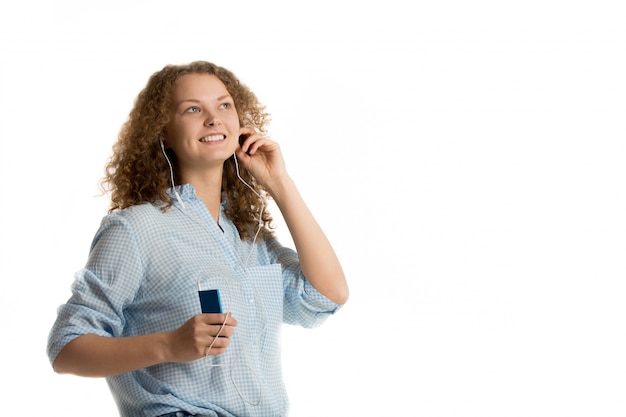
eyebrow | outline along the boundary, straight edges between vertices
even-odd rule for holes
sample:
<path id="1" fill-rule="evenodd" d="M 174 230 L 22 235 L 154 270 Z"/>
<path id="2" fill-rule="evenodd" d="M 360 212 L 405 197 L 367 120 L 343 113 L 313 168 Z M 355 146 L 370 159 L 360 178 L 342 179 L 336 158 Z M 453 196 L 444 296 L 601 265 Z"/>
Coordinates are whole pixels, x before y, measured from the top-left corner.
<path id="1" fill-rule="evenodd" d="M 195 103 L 199 103 L 202 101 L 201 100 L 191 98 L 193 99 L 184 99 L 176 103 L 176 107 L 178 107 L 182 104 L 188 102 Z M 217 98 L 216 101 L 221 101 L 227 99 L 227 98 L 233 100 L 231 95 L 227 94 L 225 95 L 223 95 Z"/>

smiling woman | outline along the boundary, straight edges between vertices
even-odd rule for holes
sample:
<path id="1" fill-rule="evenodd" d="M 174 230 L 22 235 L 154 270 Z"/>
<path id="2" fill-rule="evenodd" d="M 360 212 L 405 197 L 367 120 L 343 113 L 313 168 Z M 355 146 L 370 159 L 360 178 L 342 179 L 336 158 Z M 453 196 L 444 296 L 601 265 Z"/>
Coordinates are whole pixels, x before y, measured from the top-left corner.
<path id="1" fill-rule="evenodd" d="M 176 155 L 179 162 L 180 181 L 193 183 L 199 181 L 206 181 L 206 164 L 222 167 L 224 161 L 231 156 L 239 145 L 240 125 L 237 112 L 232 98 L 223 83 L 216 76 L 205 74 L 189 74 L 182 77 L 176 82 L 173 98 L 176 105 L 171 113 L 171 117 L 164 131 L 164 143 L 172 149 Z M 218 170 L 213 172 L 221 179 L 221 172 Z"/>
<path id="2" fill-rule="evenodd" d="M 56 372 L 96 377 L 106 377 L 122 416 L 203 415 L 269 416 L 287 414 L 288 402 L 281 375 L 280 328 L 283 322 L 308 327 L 320 325 L 347 301 L 348 289 L 342 268 L 328 240 L 307 207 L 285 167 L 279 145 L 266 137 L 266 112 L 253 93 L 228 70 L 207 62 L 194 62 L 188 65 L 168 66 L 153 75 L 139 96 L 115 146 L 104 183 L 112 193 L 111 207 L 95 237 L 87 263 L 77 275 L 69 301 L 61 306 L 49 337 L 48 354 Z M 273 220 L 266 209 L 269 195 L 275 201 L 292 236 L 296 251 L 280 245 L 269 223 Z M 218 289 L 220 306 L 215 312 L 203 312 L 199 292 Z"/>

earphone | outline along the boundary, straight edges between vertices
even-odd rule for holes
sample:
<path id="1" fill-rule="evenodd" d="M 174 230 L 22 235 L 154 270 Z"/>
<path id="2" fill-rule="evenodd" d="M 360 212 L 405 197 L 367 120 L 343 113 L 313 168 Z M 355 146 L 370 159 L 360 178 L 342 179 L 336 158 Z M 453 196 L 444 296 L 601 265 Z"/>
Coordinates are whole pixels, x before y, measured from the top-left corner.
<path id="1" fill-rule="evenodd" d="M 179 203 L 184 210 L 185 206 L 177 190 L 176 189 L 174 178 L 173 168 L 169 158 L 167 155 L 164 144 L 164 140 L 161 136 L 159 139 L 162 152 L 166 160 L 169 167 L 170 172 L 170 176 L 172 187 L 173 190 Z"/>
<path id="2" fill-rule="evenodd" d="M 265 312 L 262 310 L 263 320 L 263 326 L 256 336 L 250 341 L 249 345 L 241 350 L 230 364 L 229 371 L 229 376 L 234 387 L 238 395 L 243 401 L 252 406 L 258 406 L 263 398 L 263 385 L 259 376 L 252 367 L 243 361 L 243 366 L 249 369 L 255 378 L 258 389 L 258 397 L 257 401 L 252 401 L 244 395 L 235 381 L 233 374 L 236 365 L 243 354 L 261 338 L 265 331 L 267 326 L 267 318 Z M 262 205 L 259 214 L 259 222 L 258 227 L 253 239 L 250 251 L 242 265 L 245 269 L 249 261 L 251 255 L 254 249 L 254 245 L 262 227 L 263 215 L 265 209 L 265 205 L 262 198 L 256 190 L 241 177 L 237 157 L 233 154 L 237 176 L 241 182 L 245 184 L 260 200 Z M 226 325 L 230 312 L 227 313 L 219 331 L 214 338 L 211 344 L 207 349 L 205 356 L 206 363 L 210 350 Z M 208 366 L 215 367 L 221 367 L 225 364 L 208 364 Z M 261 310 L 263 309 L 262 304 L 255 302 Z M 255 288 L 254 293 L 255 298 L 259 297 Z M 228 292 L 230 292 L 230 286 L 227 281 Z"/>
<path id="3" fill-rule="evenodd" d="M 227 321 L 230 316 L 231 312 L 227 312 L 224 321 L 221 326 L 210 345 L 207 348 L 205 356 L 205 361 L 206 361 L 213 346 L 220 336 L 225 327 Z M 208 364 L 208 366 L 222 366 L 224 365 L 218 364 Z"/>
<path id="4" fill-rule="evenodd" d="M 254 288 L 255 305 L 259 306 L 259 310 L 261 315 L 260 321 L 262 325 L 261 329 L 250 339 L 247 345 L 242 344 L 241 349 L 230 362 L 230 364 L 216 363 L 218 364 L 209 363 L 209 354 L 214 345 L 222 333 L 231 314 L 230 311 L 227 312 L 219 330 L 206 350 L 204 361 L 207 367 L 224 367 L 228 369 L 230 379 L 238 395 L 243 401 L 252 406 L 258 406 L 263 398 L 263 390 L 262 379 L 257 373 L 245 360 L 241 361 L 240 360 L 250 348 L 256 344 L 265 332 L 267 325 L 267 318 L 263 305 L 259 303 L 257 290 Z M 249 395 L 245 394 L 235 380 L 234 372 L 238 363 L 249 370 L 255 378 L 255 385 L 258 389 L 256 397 L 256 401 L 252 400 Z M 229 279 L 223 278 L 225 284 L 222 288 L 227 296 L 231 294 L 232 288 Z M 203 289 L 200 280 L 198 277 L 198 290 Z"/>
<path id="5" fill-rule="evenodd" d="M 229 375 L 231 382 L 240 398 L 249 405 L 258 406 L 263 398 L 263 385 L 259 376 L 252 367 L 245 362 L 243 362 L 243 366 L 249 370 L 253 375 L 256 381 L 258 388 L 257 401 L 252 401 L 243 394 L 239 386 L 235 381 L 233 374 L 236 365 L 239 361 L 240 357 L 252 346 L 255 344 L 265 331 L 266 327 L 266 322 L 265 322 L 262 329 L 250 343 L 248 346 L 243 348 L 230 363 L 229 368 Z M 220 336 L 226 325 L 227 320 L 230 316 L 230 312 L 227 312 L 224 320 L 219 330 L 211 343 L 207 348 L 204 359 L 206 364 L 208 361 L 209 354 L 211 349 Z M 229 365 L 225 364 L 213 364 L 207 363 L 206 365 L 210 367 L 225 367 Z"/>
<path id="6" fill-rule="evenodd" d="M 263 387 L 261 378 L 250 365 L 242 361 L 242 366 L 249 369 L 255 378 L 258 389 L 257 400 L 253 401 L 244 394 L 236 382 L 233 374 L 236 364 L 239 363 L 240 359 L 262 336 L 265 332 L 267 327 L 267 317 L 261 303 L 254 303 L 260 306 L 261 312 L 263 316 L 263 325 L 260 331 L 255 335 L 247 346 L 242 346 L 242 349 L 231 362 L 229 366 L 229 375 L 231 382 L 240 398 L 249 405 L 254 406 L 258 406 L 263 398 Z M 245 260 L 242 260 L 242 265 L 245 270 L 254 250 L 254 244 L 255 244 L 263 224 L 263 215 L 265 208 L 265 204 L 261 195 L 249 184 L 241 177 L 239 166 L 236 154 L 233 154 L 237 178 L 244 184 L 258 197 L 261 202 L 261 208 L 259 214 L 259 221 L 256 233 L 253 238 L 250 250 Z M 185 206 L 176 188 L 174 177 L 174 173 L 172 164 L 166 152 L 163 137 L 159 138 L 161 150 L 167 162 L 170 172 L 171 185 L 177 199 L 183 210 Z M 227 320 L 230 316 L 230 312 L 227 312 L 219 330 L 211 343 L 207 348 L 205 355 L 205 362 L 208 362 L 209 353 L 225 328 Z M 219 367 L 228 366 L 225 364 L 207 364 L 207 366 L 214 367 Z M 227 281 L 227 292 L 230 292 L 230 285 Z M 254 293 L 255 299 L 258 295 L 255 288 Z M 198 283 L 198 289 L 200 289 L 199 281 Z"/>
<path id="7" fill-rule="evenodd" d="M 259 214 L 259 222 L 258 227 L 253 239 L 251 249 L 243 265 L 245 269 L 247 265 L 250 257 L 254 248 L 254 245 L 262 227 L 263 221 L 263 215 L 265 208 L 265 204 L 263 198 L 255 191 L 253 187 L 246 182 L 240 175 L 238 161 L 236 154 L 233 154 L 235 164 L 236 172 L 238 179 L 243 183 L 258 197 L 261 202 L 261 208 Z"/>
<path id="8" fill-rule="evenodd" d="M 262 205 L 259 214 L 259 225 L 253 239 L 253 245 L 254 245 L 262 227 L 263 215 L 265 208 L 264 202 L 260 194 L 249 184 L 242 178 L 240 174 L 238 160 L 236 154 L 233 154 L 234 161 L 236 170 L 236 174 L 239 180 L 249 188 L 260 200 Z M 161 150 L 165 158 L 169 168 L 170 174 L 171 185 L 177 199 L 182 208 L 185 209 L 185 206 L 176 188 L 175 184 L 173 167 L 165 149 L 163 137 L 159 137 Z M 245 268 L 252 252 L 252 248 L 243 265 Z"/>

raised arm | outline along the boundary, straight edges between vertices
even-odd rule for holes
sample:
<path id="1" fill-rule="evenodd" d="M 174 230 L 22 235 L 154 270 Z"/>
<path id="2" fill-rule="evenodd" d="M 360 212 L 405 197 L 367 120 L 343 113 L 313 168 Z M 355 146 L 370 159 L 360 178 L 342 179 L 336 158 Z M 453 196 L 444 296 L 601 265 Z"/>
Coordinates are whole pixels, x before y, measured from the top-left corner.
<path id="1" fill-rule="evenodd" d="M 272 186 L 269 190 L 281 211 L 293 239 L 300 261 L 301 268 L 304 275 L 316 289 L 337 304 L 343 304 L 347 301 L 349 292 L 347 283 L 340 263 L 329 241 L 301 196 L 295 184 L 290 178 L 286 178 Z"/>
<path id="2" fill-rule="evenodd" d="M 337 304 L 343 304 L 348 300 L 349 291 L 346 279 L 340 263 L 329 241 L 303 199 L 293 180 L 287 173 L 279 145 L 271 140 L 252 134 L 246 140 L 237 154 L 242 163 L 270 193 L 281 211 L 293 239 L 300 261 L 302 272 L 307 279 L 318 291 Z"/>

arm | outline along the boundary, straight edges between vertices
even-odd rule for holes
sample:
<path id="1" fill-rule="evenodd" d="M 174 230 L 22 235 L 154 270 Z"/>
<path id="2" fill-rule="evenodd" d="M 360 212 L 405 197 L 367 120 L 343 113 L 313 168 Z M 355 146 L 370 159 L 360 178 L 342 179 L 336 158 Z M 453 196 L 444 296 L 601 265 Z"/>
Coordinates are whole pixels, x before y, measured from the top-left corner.
<path id="1" fill-rule="evenodd" d="M 224 353 L 233 333 L 233 326 L 237 326 L 237 321 L 229 315 L 219 314 L 204 314 L 195 316 L 175 331 L 128 337 L 108 337 L 90 334 L 80 336 L 70 342 L 60 351 L 53 364 L 56 373 L 69 373 L 89 377 L 108 377 L 166 362 L 186 362 L 202 358 L 207 352 L 208 348 L 217 337 L 208 354 L 215 355 Z M 225 320 L 226 325 L 222 326 Z"/>
<path id="2" fill-rule="evenodd" d="M 321 293 L 337 304 L 345 304 L 349 294 L 348 286 L 340 263 L 329 241 L 301 196 L 294 182 L 288 177 L 272 186 L 269 191 L 280 209 L 295 244 L 303 274 L 312 285 Z"/>
<path id="3" fill-rule="evenodd" d="M 295 184 L 286 171 L 285 165 L 278 144 L 252 133 L 246 140 L 242 146 L 237 152 L 237 156 L 252 174 L 270 193 L 276 202 L 288 227 L 296 247 L 302 271 L 307 280 L 321 293 L 337 304 L 343 304 L 347 301 L 349 293 L 347 282 L 339 261 L 330 243 L 300 194 Z M 249 133 L 244 128 L 243 133 Z"/>

